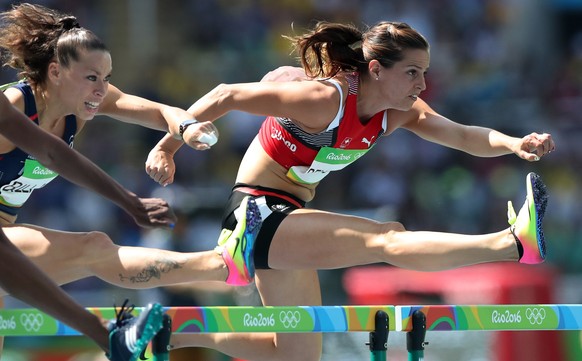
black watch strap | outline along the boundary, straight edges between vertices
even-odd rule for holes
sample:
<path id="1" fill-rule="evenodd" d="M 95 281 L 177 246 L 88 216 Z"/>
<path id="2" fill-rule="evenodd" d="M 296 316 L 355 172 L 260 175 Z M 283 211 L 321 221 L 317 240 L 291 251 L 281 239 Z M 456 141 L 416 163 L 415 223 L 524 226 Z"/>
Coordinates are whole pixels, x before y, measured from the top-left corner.
<path id="1" fill-rule="evenodd" d="M 183 134 L 185 131 L 190 125 L 198 123 L 198 121 L 194 119 L 190 119 L 183 121 L 179 126 L 179 134 L 181 138 L 183 138 Z"/>

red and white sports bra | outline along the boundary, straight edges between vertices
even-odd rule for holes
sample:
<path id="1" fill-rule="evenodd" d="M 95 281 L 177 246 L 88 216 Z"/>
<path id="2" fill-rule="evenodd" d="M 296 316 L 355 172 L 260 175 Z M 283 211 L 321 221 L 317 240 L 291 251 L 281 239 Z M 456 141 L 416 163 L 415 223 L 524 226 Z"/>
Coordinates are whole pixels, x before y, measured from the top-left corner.
<path id="1" fill-rule="evenodd" d="M 264 121 L 259 132 L 259 139 L 262 146 L 269 156 L 282 166 L 288 169 L 287 176 L 296 182 L 306 184 L 319 183 L 329 172 L 342 169 L 364 155 L 377 141 L 387 129 L 387 116 L 386 111 L 378 112 L 365 124 L 361 123 L 357 114 L 358 74 L 353 73 L 346 76 L 349 86 L 348 94 L 344 104 L 341 85 L 335 79 L 327 80 L 336 86 L 340 93 L 339 111 L 326 130 L 315 134 L 307 133 L 296 125 L 290 119 L 270 116 Z"/>

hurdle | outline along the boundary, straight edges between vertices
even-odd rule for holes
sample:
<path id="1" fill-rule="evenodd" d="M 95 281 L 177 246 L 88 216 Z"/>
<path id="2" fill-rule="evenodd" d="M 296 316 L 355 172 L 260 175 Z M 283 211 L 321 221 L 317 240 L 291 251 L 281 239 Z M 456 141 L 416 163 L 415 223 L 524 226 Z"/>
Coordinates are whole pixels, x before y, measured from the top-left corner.
<path id="1" fill-rule="evenodd" d="M 424 355 L 426 331 L 503 331 L 582 330 L 582 304 L 513 304 L 508 305 L 421 305 L 399 306 L 382 305 L 352 306 L 252 306 L 168 307 L 164 310 L 173 320 L 172 333 L 231 333 L 235 332 L 322 333 L 369 332 L 370 361 L 386 361 L 388 335 L 390 331 L 407 333 L 407 349 L 410 361 L 422 360 Z M 80 336 L 79 332 L 35 309 L 0 309 L 0 336 Z M 92 313 L 105 319 L 115 319 L 115 308 L 86 308 Z M 137 315 L 144 308 L 136 307 L 134 311 Z"/>

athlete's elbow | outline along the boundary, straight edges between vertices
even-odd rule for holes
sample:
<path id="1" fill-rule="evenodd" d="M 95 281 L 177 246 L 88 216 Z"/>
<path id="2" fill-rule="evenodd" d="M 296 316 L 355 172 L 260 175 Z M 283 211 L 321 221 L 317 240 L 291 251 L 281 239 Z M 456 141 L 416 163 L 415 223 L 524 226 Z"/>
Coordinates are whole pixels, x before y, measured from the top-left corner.
<path id="1" fill-rule="evenodd" d="M 221 109 L 226 108 L 227 111 L 230 105 L 234 104 L 235 93 L 232 87 L 228 84 L 222 83 L 217 86 L 209 94 L 211 103 Z"/>
<path id="2" fill-rule="evenodd" d="M 198 119 L 198 117 L 204 117 L 204 114 L 212 115 L 216 113 L 223 114 L 224 112 L 222 111 L 226 104 L 232 104 L 233 102 L 228 100 L 232 98 L 233 93 L 230 85 L 222 83 L 218 85 L 195 102 L 190 107 L 187 111 L 189 114 L 201 121 L 207 119 Z"/>
<path id="3" fill-rule="evenodd" d="M 50 147 L 47 151 L 40 154 L 40 157 L 36 157 L 39 162 L 47 168 L 58 172 L 59 165 L 64 164 L 69 161 L 67 154 L 70 154 L 71 149 L 63 143 L 62 145 L 60 144 Z"/>
<path id="4" fill-rule="evenodd" d="M 40 157 L 36 157 L 39 163 L 40 163 L 47 168 L 53 170 L 58 163 L 57 161 L 57 157 L 52 150 L 50 150 L 44 154 Z"/>

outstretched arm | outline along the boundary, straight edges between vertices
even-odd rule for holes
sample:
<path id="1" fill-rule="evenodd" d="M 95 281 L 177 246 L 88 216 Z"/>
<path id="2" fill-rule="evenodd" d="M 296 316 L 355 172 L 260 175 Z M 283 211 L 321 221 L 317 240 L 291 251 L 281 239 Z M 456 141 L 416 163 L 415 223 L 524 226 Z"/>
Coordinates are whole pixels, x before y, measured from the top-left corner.
<path id="1" fill-rule="evenodd" d="M 193 118 L 183 109 L 156 102 L 137 96 L 125 93 L 113 85 L 109 85 L 109 89 L 106 97 L 99 110 L 100 114 L 106 115 L 121 121 L 167 132 L 167 134 L 149 154 L 146 163 L 146 171 L 152 179 L 164 186 L 173 182 L 174 170 L 173 155 L 183 144 L 180 132 L 180 124 Z M 193 141 L 188 145 L 197 150 L 208 150 L 213 144 L 205 141 L 204 137 L 212 133 L 218 139 L 218 129 L 210 122 L 201 122 L 193 124 L 189 124 L 188 128 L 194 132 Z"/>
<path id="2" fill-rule="evenodd" d="M 76 151 L 70 148 L 59 138 L 44 131 L 34 124 L 22 113 L 10 104 L 2 92 L 0 98 L 0 133 L 18 147 L 37 158 L 37 160 L 47 167 L 55 171 L 72 182 L 96 192 L 109 199 L 127 212 L 135 219 L 136 223 L 142 226 L 154 226 L 171 227 L 175 222 L 175 216 L 165 201 L 156 198 L 142 199 L 123 187 L 106 173 L 88 159 Z"/>
<path id="3" fill-rule="evenodd" d="M 107 95 L 99 110 L 99 114 L 103 114 L 124 122 L 140 125 L 149 128 L 170 133 L 176 140 L 181 140 L 180 134 L 180 124 L 184 121 L 190 120 L 193 117 L 183 109 L 157 102 L 152 101 L 141 97 L 125 93 L 111 84 L 110 86 Z M 209 149 L 212 144 L 208 144 L 202 140 L 198 140 L 203 133 L 215 132 L 217 136 L 217 129 L 210 122 L 189 125 L 191 129 L 195 129 L 198 137 L 196 142 L 190 144 L 194 149 L 201 150 Z"/>
<path id="4" fill-rule="evenodd" d="M 175 164 L 173 158 L 175 154 L 184 143 L 179 135 L 173 134 L 170 132 L 163 137 L 150 152 L 146 161 L 145 168 L 146 172 L 151 178 L 162 186 L 166 186 L 174 182 Z M 284 82 L 308 80 L 303 68 L 290 66 L 281 66 L 267 73 L 261 80 L 261 82 Z M 201 122 L 195 126 L 188 127 L 188 133 L 187 138 L 189 147 L 199 150 L 204 150 L 197 141 L 202 133 L 212 131 L 212 122 L 211 121 Z M 174 126 L 169 128 L 177 129 L 178 127 Z M 207 94 L 206 98 L 210 97 Z"/>
<path id="5" fill-rule="evenodd" d="M 65 323 L 86 335 L 96 342 L 105 352 L 109 352 L 108 334 L 100 319 L 85 310 L 82 306 L 77 303 L 12 244 L 0 228 L 0 287 L 13 296 Z M 15 144 L 44 162 L 56 169 L 54 161 L 64 164 L 71 164 L 76 163 L 75 159 L 62 158 L 62 155 L 70 153 L 75 156 L 79 153 L 68 148 L 64 142 L 37 127 L 19 111 L 10 104 L 4 94 L 0 91 L 0 133 L 10 139 Z M 79 183 L 83 185 L 94 186 L 89 178 L 101 175 L 90 167 L 83 167 L 87 160 L 78 164 L 71 166 L 69 170 L 63 168 L 72 178 L 76 178 L 79 173 Z M 129 196 L 121 193 L 121 186 L 116 186 L 109 190 L 104 189 L 104 194 L 114 197 L 127 197 L 128 200 L 119 200 L 121 204 L 130 203 Z M 73 171 L 77 165 L 82 167 L 77 171 Z M 97 180 L 94 188 L 101 186 Z M 88 178 L 85 183 L 82 178 Z"/>
<path id="6" fill-rule="evenodd" d="M 509 136 L 496 130 L 484 127 L 463 125 L 452 121 L 434 111 L 420 97 L 409 112 L 394 112 L 389 115 L 403 127 L 415 133 L 424 139 L 480 157 L 493 157 L 513 153 L 523 159 L 530 161 L 536 161 L 555 149 L 555 144 L 550 134 L 545 133 L 539 134 L 534 132 L 521 138 Z"/>

